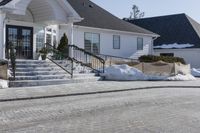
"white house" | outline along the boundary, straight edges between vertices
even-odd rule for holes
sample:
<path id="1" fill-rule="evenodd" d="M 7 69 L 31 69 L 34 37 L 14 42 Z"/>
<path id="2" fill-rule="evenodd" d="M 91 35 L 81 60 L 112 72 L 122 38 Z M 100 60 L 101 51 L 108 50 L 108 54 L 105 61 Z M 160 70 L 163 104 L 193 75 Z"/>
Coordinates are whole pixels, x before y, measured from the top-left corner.
<path id="1" fill-rule="evenodd" d="M 154 41 L 154 55 L 173 56 L 180 57 L 185 59 L 186 63 L 191 64 L 192 67 L 196 68 L 200 68 L 200 24 L 185 14 L 174 14 L 176 15 L 158 16 L 160 17 L 145 18 L 131 21 L 132 23 L 147 29 L 151 31 L 160 35 L 160 37 Z"/>
<path id="2" fill-rule="evenodd" d="M 53 45 L 57 45 L 63 33 L 67 33 L 68 38 L 70 44 L 74 44 L 90 52 L 97 54 L 102 54 L 118 56 L 123 57 L 132 57 L 137 59 L 140 56 L 144 54 L 152 54 L 152 49 L 153 39 L 157 37 L 158 35 L 137 26 L 130 24 L 119 19 L 92 2 L 88 0 L 0 0 L 0 58 L 6 58 L 7 44 L 10 41 L 14 43 L 16 47 L 16 53 L 18 59 L 38 59 L 37 52 L 44 46 L 43 44 L 47 42 Z"/>

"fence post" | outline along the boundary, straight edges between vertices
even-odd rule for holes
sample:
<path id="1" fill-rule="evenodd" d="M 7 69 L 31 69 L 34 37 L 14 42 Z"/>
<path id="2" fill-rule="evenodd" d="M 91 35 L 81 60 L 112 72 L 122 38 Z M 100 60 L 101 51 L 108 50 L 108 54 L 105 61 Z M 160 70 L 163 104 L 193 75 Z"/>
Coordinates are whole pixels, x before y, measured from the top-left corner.
<path id="1" fill-rule="evenodd" d="M 177 73 L 176 72 L 176 65 L 177 64 L 173 63 L 174 69 L 174 77 Z"/>
<path id="2" fill-rule="evenodd" d="M 72 65 L 71 68 L 71 78 L 73 78 L 73 60 L 71 60 Z"/>
<path id="3" fill-rule="evenodd" d="M 110 67 L 112 62 L 112 57 L 110 57 Z"/>
<path id="4" fill-rule="evenodd" d="M 144 74 L 144 62 L 142 62 L 142 71 Z"/>

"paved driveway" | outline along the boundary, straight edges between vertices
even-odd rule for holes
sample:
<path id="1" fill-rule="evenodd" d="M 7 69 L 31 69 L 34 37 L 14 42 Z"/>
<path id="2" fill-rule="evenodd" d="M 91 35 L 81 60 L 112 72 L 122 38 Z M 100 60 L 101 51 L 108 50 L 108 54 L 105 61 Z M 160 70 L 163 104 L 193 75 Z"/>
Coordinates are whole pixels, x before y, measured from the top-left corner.
<path id="1" fill-rule="evenodd" d="M 101 94 L 87 95 L 81 96 L 63 97 L 44 99 L 7 102 L 0 102 L 0 133 L 157 133 L 161 132 L 168 133 L 199 133 L 200 129 L 200 89 L 196 88 L 183 88 L 185 89 L 177 88 L 162 89 L 156 88 L 158 89 L 143 90 L 139 90 L 124 92 L 120 92 Z"/>

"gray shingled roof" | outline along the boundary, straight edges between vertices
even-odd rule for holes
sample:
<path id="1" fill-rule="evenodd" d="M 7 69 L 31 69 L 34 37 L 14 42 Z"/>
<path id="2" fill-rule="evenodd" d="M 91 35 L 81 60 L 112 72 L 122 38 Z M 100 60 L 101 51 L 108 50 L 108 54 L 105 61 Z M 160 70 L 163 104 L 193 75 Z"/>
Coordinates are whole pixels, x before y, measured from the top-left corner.
<path id="1" fill-rule="evenodd" d="M 1 6 L 5 5 L 11 1 L 13 0 L 3 0 L 0 2 L 0 6 Z"/>
<path id="2" fill-rule="evenodd" d="M 160 35 L 160 36 L 162 36 L 155 40 L 154 45 L 157 46 L 164 44 L 171 44 L 176 43 L 181 44 L 185 44 L 189 43 L 190 44 L 194 44 L 195 46 L 189 48 L 200 48 L 200 24 L 185 14 L 175 14 L 177 15 L 172 15 L 156 17 L 139 19 L 130 21 L 132 23 L 147 29 L 151 31 Z"/>
<path id="3" fill-rule="evenodd" d="M 75 25 L 85 26 L 90 27 L 99 28 L 116 30 L 123 31 L 139 33 L 153 35 L 157 36 L 154 33 L 138 26 L 134 25 L 133 25 L 118 18 L 113 15 L 97 5 L 89 0 L 67 0 L 70 4 L 81 17 L 85 19 L 84 20 L 78 23 L 75 23 Z M 0 6 L 4 5 L 8 3 L 13 0 L 2 0 L 4 1 L 0 2 Z"/>
<path id="4" fill-rule="evenodd" d="M 68 1 L 75 10 L 84 20 L 80 22 L 75 24 L 76 25 L 98 28 L 109 29 L 115 30 L 132 32 L 146 34 L 152 34 L 156 35 L 154 33 L 142 28 L 135 25 L 133 25 L 122 20 L 116 17 L 102 8 L 97 5 L 89 0 L 68 0 Z"/>

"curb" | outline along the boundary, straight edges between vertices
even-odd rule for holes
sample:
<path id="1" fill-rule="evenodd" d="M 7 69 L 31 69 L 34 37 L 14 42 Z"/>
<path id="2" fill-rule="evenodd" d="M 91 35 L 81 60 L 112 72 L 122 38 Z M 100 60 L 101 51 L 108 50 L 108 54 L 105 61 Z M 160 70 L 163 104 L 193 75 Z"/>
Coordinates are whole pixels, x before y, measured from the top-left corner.
<path id="1" fill-rule="evenodd" d="M 163 88 L 200 88 L 200 86 L 150 86 L 152 87 L 148 87 L 134 88 L 127 89 L 115 90 L 101 91 L 87 92 L 79 93 L 63 94 L 58 95 L 42 96 L 29 97 L 19 98 L 14 98 L 4 99 L 0 99 L 0 102 L 4 102 L 19 101 L 28 100 L 41 99 L 54 98 L 63 97 L 78 96 L 90 95 L 101 94 L 111 93 L 124 92 L 138 90 L 154 89 Z"/>

